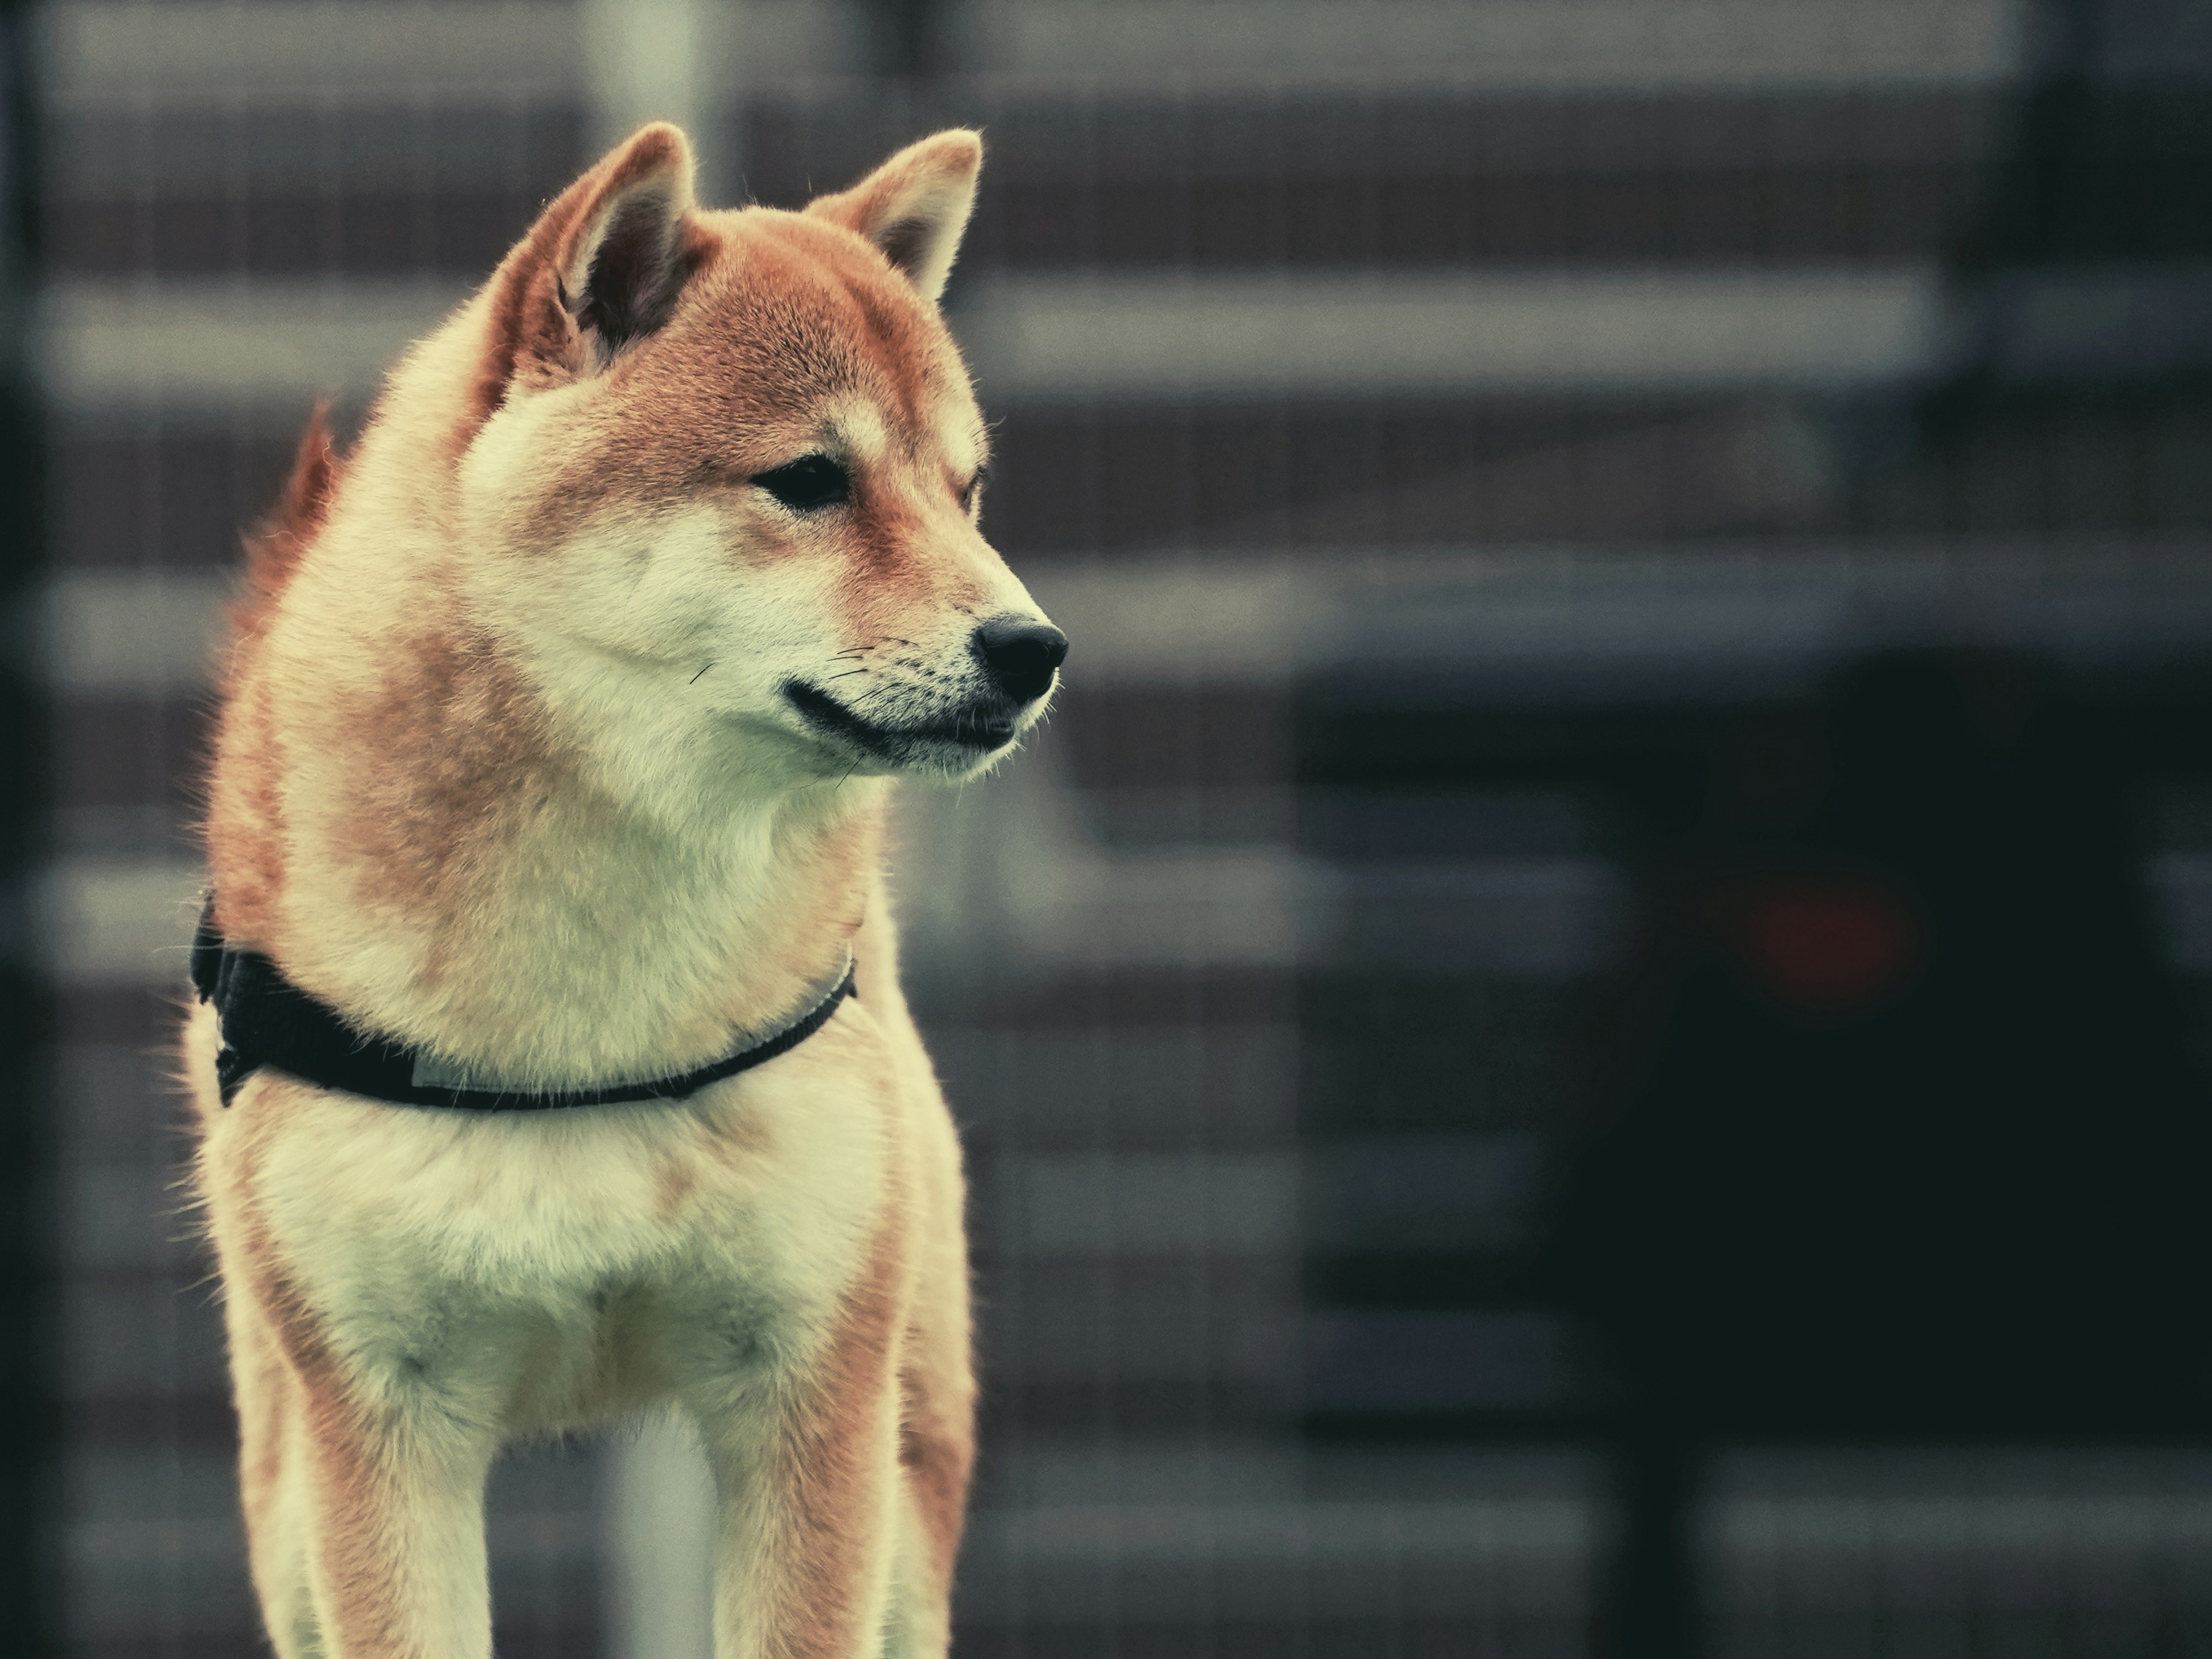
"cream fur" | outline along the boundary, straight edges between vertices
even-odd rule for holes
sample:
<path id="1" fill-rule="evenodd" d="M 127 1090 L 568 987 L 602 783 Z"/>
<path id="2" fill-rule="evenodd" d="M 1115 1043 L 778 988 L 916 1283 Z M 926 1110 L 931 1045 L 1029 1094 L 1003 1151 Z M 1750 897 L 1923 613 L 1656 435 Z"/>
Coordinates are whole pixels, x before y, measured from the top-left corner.
<path id="1" fill-rule="evenodd" d="M 851 948 L 860 994 L 798 1049 L 677 1104 L 492 1115 L 398 1109 L 257 1073 L 226 1109 L 214 1089 L 215 1016 L 204 1006 L 187 1022 L 184 1054 L 202 1126 L 198 1174 L 225 1282 L 255 1581 L 282 1659 L 486 1659 L 490 1632 L 480 1510 L 485 1472 L 501 1444 L 673 1401 L 698 1424 L 722 1498 L 715 1626 L 720 1659 L 943 1654 L 952 1555 L 973 1443 L 968 1291 L 958 1143 L 902 994 L 878 848 L 889 791 L 901 773 L 969 775 L 1012 747 L 961 741 L 959 725 L 992 694 L 969 644 L 981 618 L 1041 619 L 960 499 L 983 456 L 983 427 L 933 303 L 975 187 L 972 134 L 924 141 L 807 220 L 689 209 L 690 152 L 672 128 L 649 128 L 580 179 L 478 296 L 403 362 L 297 560 L 240 622 L 210 791 L 209 857 L 225 930 L 354 1019 L 501 1082 L 553 1088 L 683 1069 L 778 1021 Z M 644 338 L 594 337 L 581 284 L 629 256 L 649 285 L 665 247 L 700 255 Z M 781 507 L 749 478 L 804 452 L 834 454 L 854 479 L 849 504 L 811 513 Z M 805 343 L 726 379 L 701 375 L 702 359 L 781 327 Z M 882 749 L 809 718 L 787 689 L 803 681 L 897 743 Z M 846 198 L 902 204 L 888 261 Z M 478 414 L 484 364 L 517 337 L 512 376 Z M 850 337 L 854 369 L 812 379 L 823 341 Z M 892 318 L 890 336 L 859 338 L 854 316 Z M 607 252 L 620 225 L 658 234 Z"/>

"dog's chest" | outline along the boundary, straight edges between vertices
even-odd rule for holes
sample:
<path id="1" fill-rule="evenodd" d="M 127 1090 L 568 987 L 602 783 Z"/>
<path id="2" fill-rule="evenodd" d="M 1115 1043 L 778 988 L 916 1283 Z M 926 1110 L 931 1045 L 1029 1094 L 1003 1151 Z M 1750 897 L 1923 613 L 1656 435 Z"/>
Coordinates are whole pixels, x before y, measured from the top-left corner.
<path id="1" fill-rule="evenodd" d="M 425 1112 L 323 1095 L 281 1079 L 248 1091 L 212 1124 L 209 1152 L 251 1183 L 281 1266 L 328 1325 L 335 1345 L 368 1367 L 514 1401 L 520 1415 L 562 1418 L 681 1370 L 731 1359 L 825 1324 L 866 1267 L 884 1224 L 900 1136 L 896 1085 L 871 1022 L 853 1008 L 793 1053 L 681 1104 L 495 1115 Z"/>

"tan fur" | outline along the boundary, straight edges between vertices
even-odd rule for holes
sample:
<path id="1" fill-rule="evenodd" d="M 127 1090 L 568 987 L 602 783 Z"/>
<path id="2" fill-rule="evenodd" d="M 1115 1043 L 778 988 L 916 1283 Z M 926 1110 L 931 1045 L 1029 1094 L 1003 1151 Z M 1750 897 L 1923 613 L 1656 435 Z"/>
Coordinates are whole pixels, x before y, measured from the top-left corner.
<path id="1" fill-rule="evenodd" d="M 246 593 L 231 610 L 231 623 L 240 643 L 258 636 L 283 587 L 329 515 L 343 468 L 328 425 L 328 404 L 318 404 L 297 447 L 294 465 L 275 511 L 246 538 Z"/>
<path id="2" fill-rule="evenodd" d="M 1043 704 L 1011 705 L 970 641 L 986 620 L 1042 621 L 973 524 L 986 433 L 935 303 L 971 201 L 981 148 L 971 133 L 939 134 L 806 214 L 696 210 L 683 135 L 660 125 L 640 132 L 557 198 L 467 307 L 406 358 L 343 464 L 318 413 L 278 511 L 255 538 L 224 671 L 205 836 L 221 927 L 353 1021 L 507 1087 L 572 1088 L 684 1070 L 787 1019 L 851 951 L 860 992 L 805 1043 L 680 1103 L 497 1115 L 395 1108 L 256 1072 L 226 1108 L 215 1088 L 213 1011 L 188 1020 L 184 1048 L 202 1129 L 197 1170 L 224 1280 L 254 1582 L 282 1659 L 488 1659 L 482 1484 L 502 1444 L 670 1403 L 696 1422 L 722 1498 L 715 1620 L 720 1659 L 941 1655 L 972 1451 L 973 1383 L 959 1145 L 900 989 L 881 865 L 889 785 L 901 773 L 969 776 L 1003 754 Z M 792 505 L 761 479 L 808 455 L 833 457 L 850 487 L 832 506 Z"/>

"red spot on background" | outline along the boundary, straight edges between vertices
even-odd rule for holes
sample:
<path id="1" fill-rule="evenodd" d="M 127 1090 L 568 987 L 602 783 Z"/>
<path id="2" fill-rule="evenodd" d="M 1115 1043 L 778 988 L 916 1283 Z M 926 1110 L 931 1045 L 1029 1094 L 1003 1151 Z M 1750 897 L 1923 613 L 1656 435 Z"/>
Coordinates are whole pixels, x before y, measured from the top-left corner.
<path id="1" fill-rule="evenodd" d="M 1922 954 L 1922 928 L 1911 908 L 1894 890 L 1877 881 L 1850 878 L 1800 878 L 1763 884 L 1747 895 L 1735 919 L 1735 942 L 1755 980 L 1776 999 L 1801 1012 L 1828 1015 L 1855 1014 L 1880 1001 L 1905 978 Z"/>

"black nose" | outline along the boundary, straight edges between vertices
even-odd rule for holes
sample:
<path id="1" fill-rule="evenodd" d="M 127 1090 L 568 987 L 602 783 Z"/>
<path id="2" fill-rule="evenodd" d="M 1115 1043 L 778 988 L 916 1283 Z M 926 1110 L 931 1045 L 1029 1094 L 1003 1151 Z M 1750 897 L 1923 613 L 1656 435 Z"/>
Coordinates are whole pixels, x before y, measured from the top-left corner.
<path id="1" fill-rule="evenodd" d="M 1050 687 L 1055 671 L 1066 655 L 1069 642 L 1063 633 L 1048 624 L 1003 617 L 981 624 L 972 637 L 972 648 L 1000 689 L 1008 696 L 1024 704 L 1042 696 Z"/>

